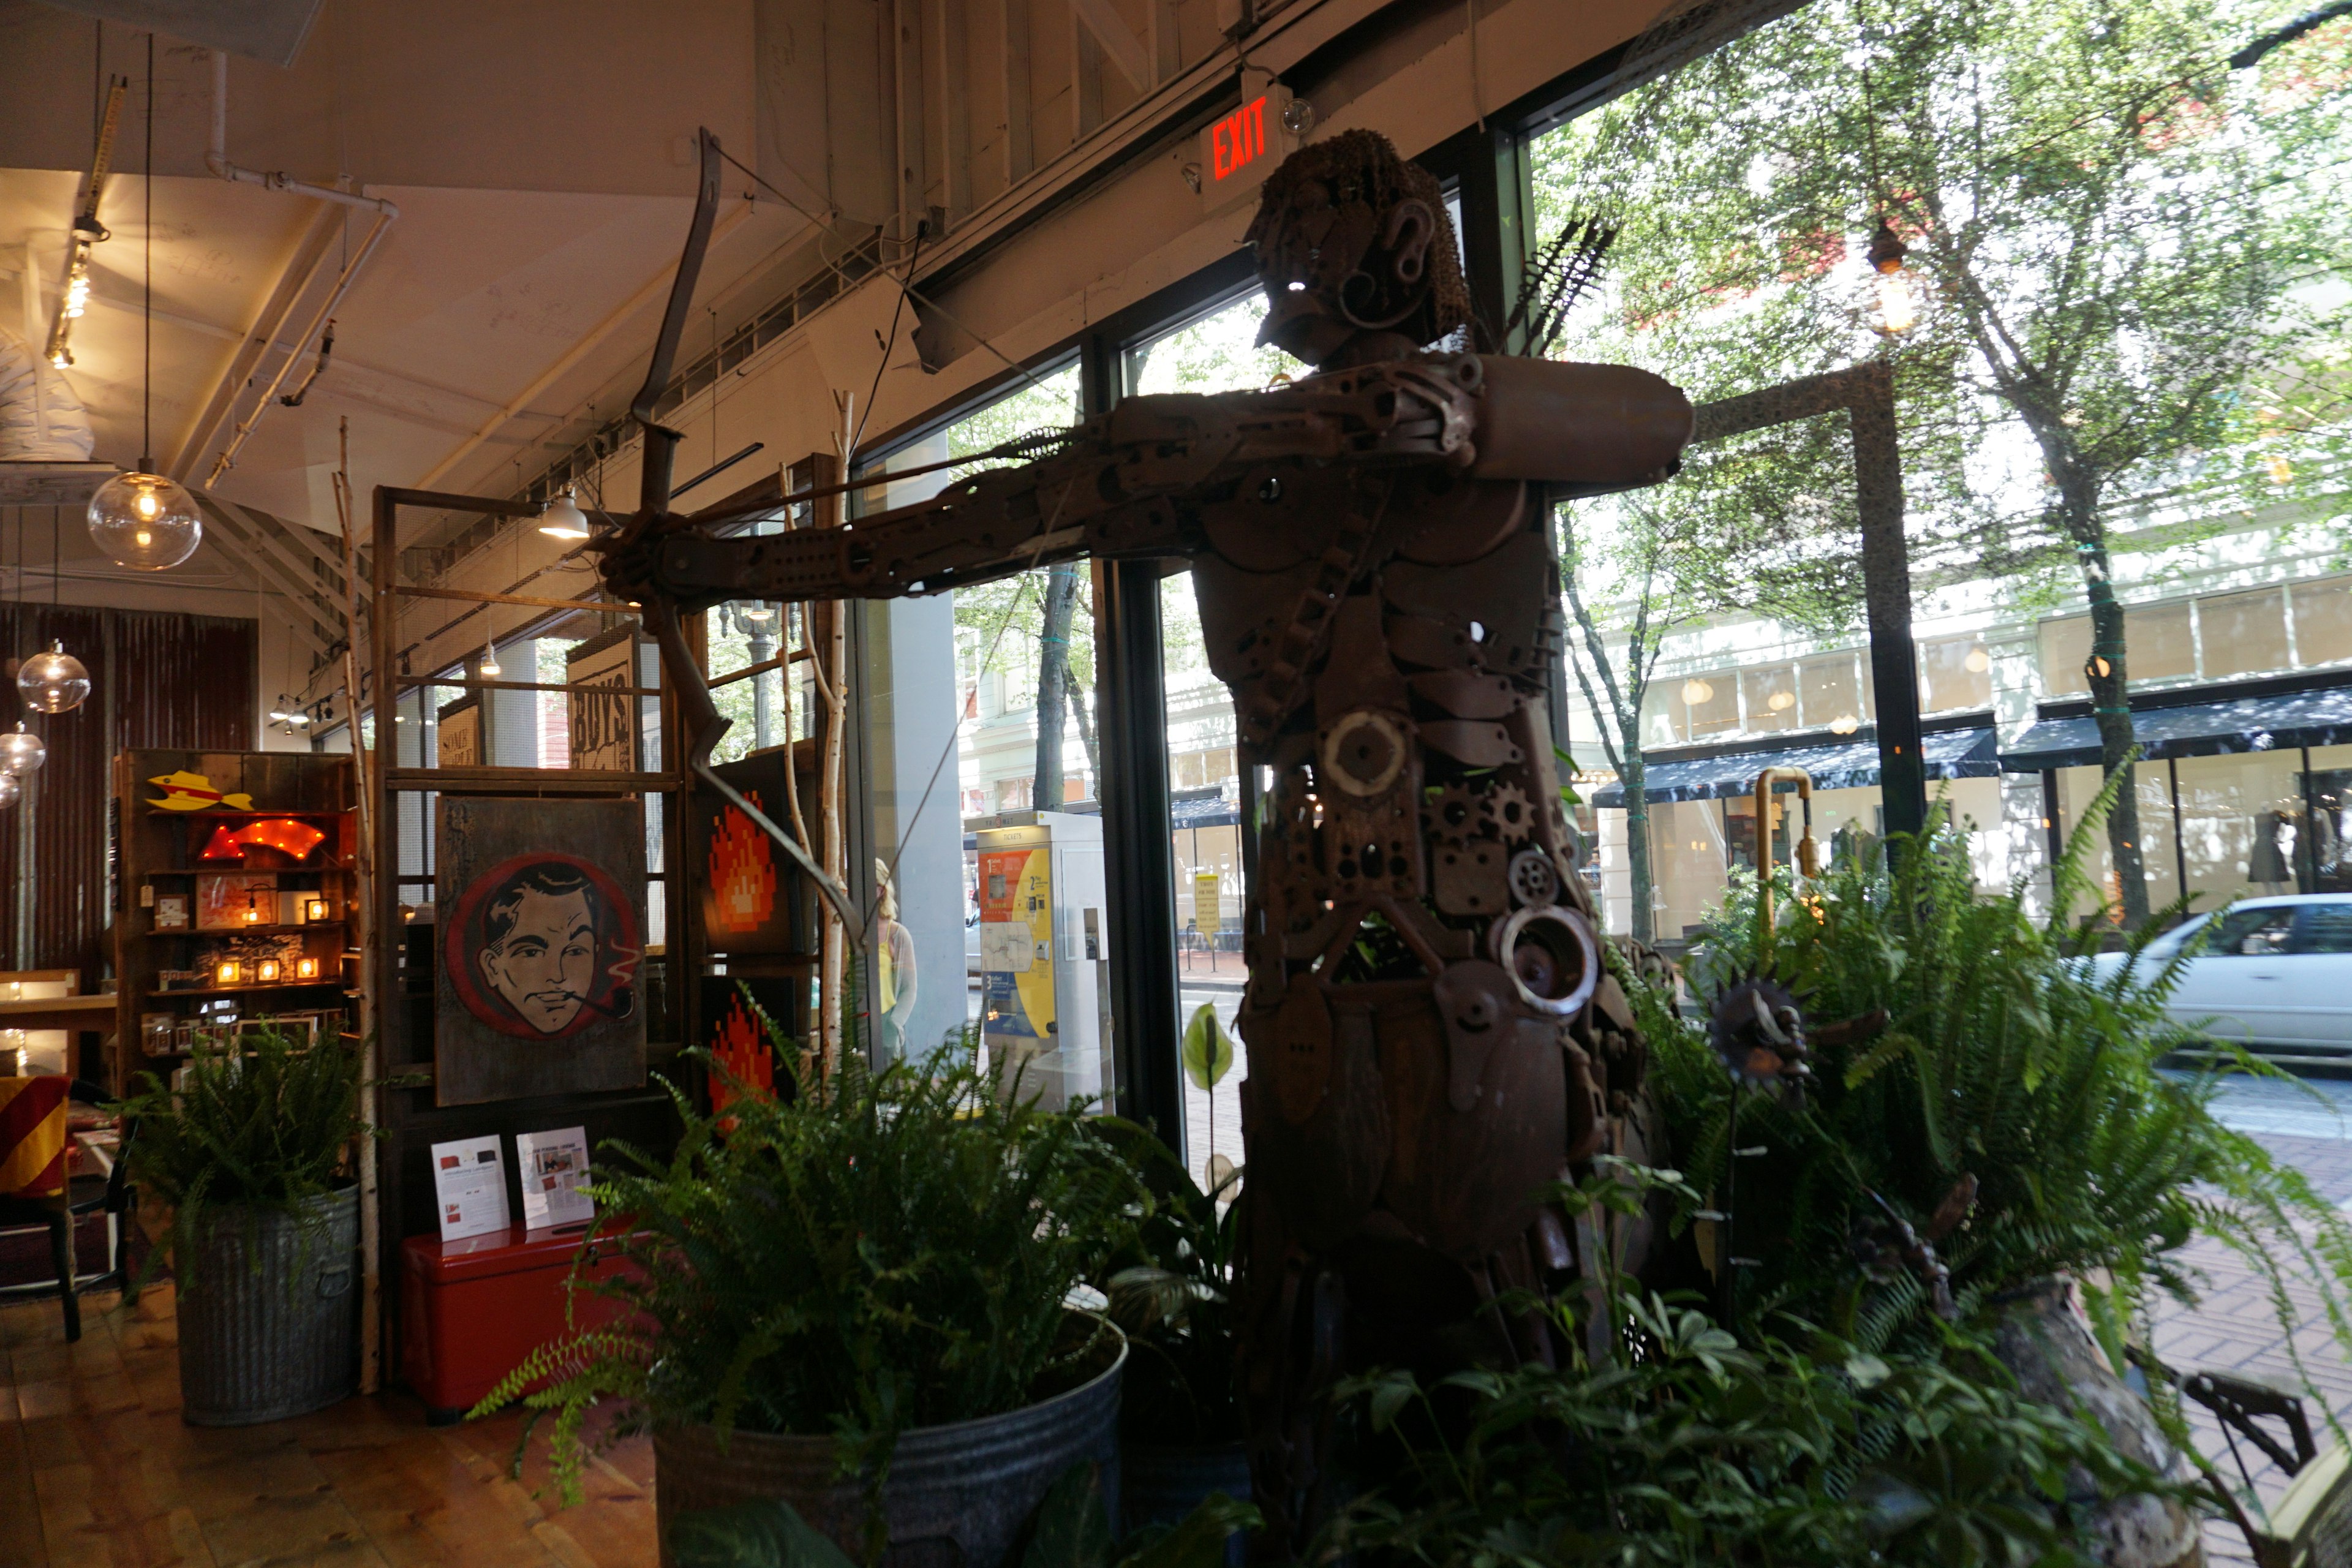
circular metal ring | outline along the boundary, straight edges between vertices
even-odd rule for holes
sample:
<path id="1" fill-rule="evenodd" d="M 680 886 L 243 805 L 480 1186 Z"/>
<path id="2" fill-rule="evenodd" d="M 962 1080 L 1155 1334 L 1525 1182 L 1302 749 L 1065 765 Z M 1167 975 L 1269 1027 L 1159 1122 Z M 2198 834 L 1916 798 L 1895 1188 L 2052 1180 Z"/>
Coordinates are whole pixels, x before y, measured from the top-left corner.
<path id="1" fill-rule="evenodd" d="M 1323 774 L 1347 793 L 1361 797 L 1372 797 L 1387 792 L 1402 772 L 1408 753 L 1405 737 L 1393 719 L 1370 710 L 1358 710 L 1343 715 L 1328 732 L 1319 753 Z"/>
<path id="2" fill-rule="evenodd" d="M 1507 879 L 1515 901 L 1522 906 L 1541 906 L 1552 904 L 1557 899 L 1560 885 L 1559 874 L 1549 854 L 1538 847 L 1528 847 L 1514 855 L 1507 865 Z"/>
<path id="3" fill-rule="evenodd" d="M 1522 1001 L 1541 1013 L 1564 1018 L 1580 1011 L 1593 995 L 1602 971 L 1597 942 L 1587 921 L 1578 912 L 1555 905 L 1524 907 L 1495 925 L 1493 942 L 1495 961 L 1509 973 Z"/>

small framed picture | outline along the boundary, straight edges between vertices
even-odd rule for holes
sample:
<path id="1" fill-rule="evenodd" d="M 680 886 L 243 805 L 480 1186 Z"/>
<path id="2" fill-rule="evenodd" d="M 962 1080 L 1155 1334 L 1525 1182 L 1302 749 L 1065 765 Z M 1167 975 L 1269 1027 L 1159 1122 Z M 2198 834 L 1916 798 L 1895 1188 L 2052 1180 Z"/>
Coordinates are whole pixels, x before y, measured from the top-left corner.
<path id="1" fill-rule="evenodd" d="M 189 929 L 189 901 L 186 894 L 159 894 L 155 897 L 153 908 L 154 929 L 160 931 L 180 931 Z"/>

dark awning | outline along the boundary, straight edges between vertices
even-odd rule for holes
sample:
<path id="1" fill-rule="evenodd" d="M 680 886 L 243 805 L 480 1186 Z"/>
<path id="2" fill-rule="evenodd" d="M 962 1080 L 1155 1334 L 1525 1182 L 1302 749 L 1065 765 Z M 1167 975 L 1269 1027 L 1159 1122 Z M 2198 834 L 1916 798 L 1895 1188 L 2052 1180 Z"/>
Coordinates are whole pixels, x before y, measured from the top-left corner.
<path id="1" fill-rule="evenodd" d="M 1879 784 L 1879 751 L 1875 740 L 1855 740 L 1763 751 L 1749 751 L 1706 758 L 1651 763 L 1645 770 L 1643 796 L 1652 803 L 1693 801 L 1749 795 L 1759 772 L 1771 766 L 1803 767 L 1818 789 L 1869 787 Z M 2000 767 L 1995 754 L 1996 732 L 1989 728 L 1973 728 L 1930 733 L 1923 738 L 1922 752 L 1927 778 L 1933 780 L 1997 776 Z M 1625 795 L 1621 784 L 1601 787 L 1591 798 L 1595 806 L 1622 809 Z"/>
<path id="2" fill-rule="evenodd" d="M 2132 715 L 2135 734 L 2147 757 L 2158 759 L 2246 752 L 2352 742 L 2352 686 L 2137 710 Z M 2095 720 L 2087 716 L 2041 721 L 2028 729 L 1999 757 L 2004 771 L 2033 772 L 2063 767 L 2095 765 L 2100 761 L 2100 744 Z"/>

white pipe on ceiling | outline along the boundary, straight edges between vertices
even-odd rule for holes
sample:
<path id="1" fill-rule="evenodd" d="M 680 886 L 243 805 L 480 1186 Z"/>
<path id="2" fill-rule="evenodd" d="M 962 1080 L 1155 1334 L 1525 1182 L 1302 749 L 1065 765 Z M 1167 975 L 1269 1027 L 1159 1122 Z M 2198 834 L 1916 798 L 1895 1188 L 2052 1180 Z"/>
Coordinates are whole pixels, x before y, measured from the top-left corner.
<path id="1" fill-rule="evenodd" d="M 400 213 L 391 201 L 297 180 L 281 172 L 258 172 L 230 163 L 226 156 L 227 99 L 227 53 L 215 49 L 212 132 L 205 163 L 215 176 L 232 183 L 247 183 L 374 212 L 377 219 L 296 342 L 306 345 L 317 338 Z M 283 358 L 249 416 L 236 424 L 204 482 L 216 483 L 268 410 L 299 356 L 291 352 Z M 191 461 L 212 434 L 208 428 L 194 435 L 182 454 L 182 462 Z M 225 387 L 232 394 L 227 400 L 215 399 L 224 416 L 234 401 L 238 374 L 234 366 Z M 299 287 L 286 296 L 288 312 L 310 282 L 306 277 Z M 310 266 L 313 277 L 324 261 L 323 249 Z M 266 345 L 276 334 L 274 322 L 260 339 Z"/>

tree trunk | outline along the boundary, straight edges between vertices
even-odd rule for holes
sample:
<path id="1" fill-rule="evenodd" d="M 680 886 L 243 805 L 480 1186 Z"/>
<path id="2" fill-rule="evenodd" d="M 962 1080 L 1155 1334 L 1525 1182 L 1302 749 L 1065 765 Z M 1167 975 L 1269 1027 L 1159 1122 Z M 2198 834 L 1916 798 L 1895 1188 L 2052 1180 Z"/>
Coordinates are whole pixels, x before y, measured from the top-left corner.
<path id="1" fill-rule="evenodd" d="M 1068 689 L 1068 700 L 1072 719 L 1077 730 L 1087 763 L 1089 780 L 1096 798 L 1100 799 L 1101 766 L 1097 735 L 1085 697 L 1073 683 Z"/>
<path id="2" fill-rule="evenodd" d="M 2103 780 L 2123 775 L 2106 826 L 2124 926 L 2133 930 L 2146 923 L 2149 910 L 2134 769 L 2128 763 L 2137 741 L 2128 706 L 2124 610 L 2114 595 L 2105 545 L 2090 544 L 2077 550 L 2085 577 L 2093 632 L 2092 648 L 2084 667 L 2100 740 Z"/>
<path id="3" fill-rule="evenodd" d="M 1068 700 L 1068 644 L 1076 584 L 1075 564 L 1064 563 L 1050 567 L 1044 596 L 1044 622 L 1041 636 L 1039 680 L 1035 704 L 1037 736 L 1033 805 L 1038 810 L 1058 810 L 1065 804 L 1062 758 L 1065 712 Z"/>
<path id="4" fill-rule="evenodd" d="M 1646 765 L 1639 744 L 1638 720 L 1633 726 L 1621 726 L 1627 733 L 1619 773 L 1624 795 L 1631 889 L 1631 934 L 1636 942 L 1648 945 L 1655 940 L 1654 910 L 1654 876 L 1645 787 Z"/>

